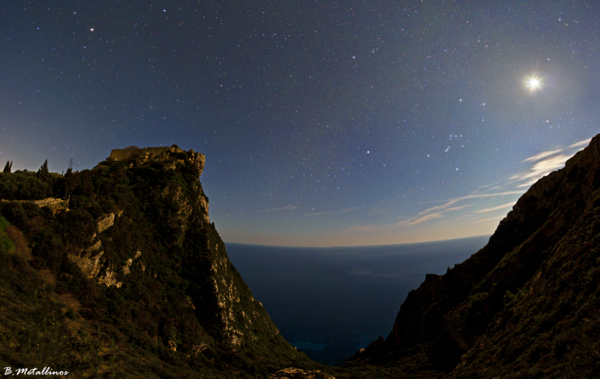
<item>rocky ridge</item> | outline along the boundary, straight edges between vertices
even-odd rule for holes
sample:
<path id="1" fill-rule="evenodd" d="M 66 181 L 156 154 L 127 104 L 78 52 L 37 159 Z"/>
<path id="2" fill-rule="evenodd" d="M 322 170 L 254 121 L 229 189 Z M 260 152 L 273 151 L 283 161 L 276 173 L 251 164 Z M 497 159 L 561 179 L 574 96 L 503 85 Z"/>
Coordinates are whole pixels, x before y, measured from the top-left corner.
<path id="1" fill-rule="evenodd" d="M 527 375 L 534 377 L 580 377 L 599 365 L 587 359 L 599 355 L 600 347 L 596 341 L 600 330 L 600 237 L 600 137 L 596 136 L 586 148 L 567 161 L 565 167 L 539 180 L 519 199 L 513 209 L 501 223 L 484 248 L 442 276 L 429 274 L 419 288 L 410 292 L 400 309 L 391 333 L 385 340 L 379 339 L 349 359 L 345 367 L 355 367 L 366 364 L 393 365 L 413 372 L 416 377 L 454 377 L 485 378 Z M 419 367 L 411 367 L 406 357 L 425 357 Z"/>
<path id="2" fill-rule="evenodd" d="M 267 330 L 270 338 L 283 339 L 279 336 L 279 332 L 260 303 L 254 299 L 249 289 L 230 262 L 225 251 L 225 245 L 219 238 L 213 240 L 207 230 L 214 229 L 214 225 L 210 224 L 208 199 L 201 189 L 200 182 L 186 183 L 197 191 L 197 198 L 186 196 L 184 189 L 179 185 L 166 185 L 161 193 L 161 199 L 173 201 L 179 208 L 171 220 L 182 226 L 177 240 L 184 239 L 186 233 L 201 233 L 201 239 L 207 241 L 203 252 L 208 255 L 202 263 L 203 281 L 213 287 L 202 295 L 202 302 L 214 306 L 214 321 L 219 322 L 225 332 L 226 344 L 235 350 L 245 344 L 256 342 L 260 339 L 255 331 L 256 327 Z M 199 177 L 204 169 L 205 156 L 192 150 L 186 152 L 175 146 L 169 147 L 134 149 L 114 149 L 107 160 L 117 162 L 124 162 L 129 169 L 151 167 L 160 167 L 164 170 L 174 170 L 180 165 L 186 165 L 192 168 L 195 176 Z M 98 234 L 113 225 L 115 214 L 110 214 L 104 219 L 98 222 Z M 122 270 L 126 273 L 134 257 L 128 259 Z M 100 280 L 110 286 L 114 281 L 105 278 Z M 190 307 L 195 308 L 194 302 L 199 300 L 190 297 Z M 194 205 L 200 210 L 201 215 L 195 214 Z M 113 271 L 107 271 L 106 275 L 111 276 Z"/>

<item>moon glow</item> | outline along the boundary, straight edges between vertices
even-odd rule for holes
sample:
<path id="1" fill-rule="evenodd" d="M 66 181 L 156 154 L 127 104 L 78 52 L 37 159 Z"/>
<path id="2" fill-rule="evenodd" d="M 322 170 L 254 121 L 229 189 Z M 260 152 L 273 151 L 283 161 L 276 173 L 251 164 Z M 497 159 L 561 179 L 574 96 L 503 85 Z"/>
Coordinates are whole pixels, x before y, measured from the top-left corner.
<path id="1" fill-rule="evenodd" d="M 526 80 L 526 87 L 528 88 L 533 92 L 541 88 L 542 83 L 541 82 L 540 78 L 536 77 L 537 76 L 532 76 Z"/>

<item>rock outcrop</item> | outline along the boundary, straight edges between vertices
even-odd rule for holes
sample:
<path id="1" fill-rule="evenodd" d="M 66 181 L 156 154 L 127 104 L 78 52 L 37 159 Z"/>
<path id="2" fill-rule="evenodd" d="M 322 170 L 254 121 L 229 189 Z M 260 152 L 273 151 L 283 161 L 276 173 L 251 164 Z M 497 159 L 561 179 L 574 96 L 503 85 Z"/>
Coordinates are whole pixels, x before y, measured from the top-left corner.
<path id="1" fill-rule="evenodd" d="M 205 163 L 205 155 L 191 150 L 186 152 L 175 145 L 170 147 L 129 148 L 112 150 L 110 155 L 107 160 L 125 162 L 129 168 L 147 166 L 150 164 L 160 165 L 164 170 L 175 170 L 178 165 L 183 165 L 188 164 L 193 166 L 199 178 L 203 171 Z M 171 194 L 180 205 L 180 214 L 184 217 L 188 216 L 191 209 L 187 200 L 182 195 L 180 187 L 172 188 L 168 187 L 164 189 L 164 195 L 169 196 L 171 191 L 175 193 Z M 204 211 L 203 216 L 205 222 L 210 224 L 208 199 L 202 191 L 199 200 L 201 207 Z"/>
<path id="2" fill-rule="evenodd" d="M 392 331 L 385 341 L 380 339 L 356 354 L 346 363 L 346 368 L 368 364 L 393 365 L 408 369 L 407 356 L 413 356 L 413 363 L 422 357 L 424 362 L 414 374 L 432 370 L 445 377 L 503 377 L 523 373 L 532 377 L 585 377 L 590 367 L 597 367 L 600 347 L 597 341 L 600 330 L 600 239 L 600 137 L 596 136 L 586 148 L 567 161 L 565 168 L 552 173 L 536 182 L 519 200 L 491 237 L 487 246 L 443 275 L 428 275 L 422 285 L 409 293 L 398 314 Z"/>
<path id="3" fill-rule="evenodd" d="M 33 204 L 39 207 L 47 207 L 54 213 L 62 211 L 68 211 L 68 207 L 69 199 L 53 198 L 45 198 L 47 199 L 33 200 L 8 200 L 4 199 L 0 200 L 0 202 L 11 202 L 9 201 L 25 202 Z"/>
<path id="4" fill-rule="evenodd" d="M 265 338 L 277 340 L 279 344 L 286 345 L 277 328 L 272 322 L 261 304 L 255 300 L 250 291 L 228 259 L 224 244 L 210 223 L 208 212 L 208 201 L 198 179 L 204 167 L 204 155 L 193 151 L 186 152 L 176 147 L 113 150 L 105 163 L 101 163 L 95 168 L 101 172 L 105 166 L 124 163 L 133 180 L 144 180 L 144 175 L 157 172 L 148 170 L 158 168 L 163 172 L 180 169 L 191 174 L 183 187 L 180 179 L 165 182 L 153 193 L 159 194 L 159 198 L 148 200 L 148 210 L 155 204 L 168 204 L 173 211 L 163 215 L 159 233 L 169 234 L 167 238 L 173 249 L 179 251 L 179 258 L 186 262 L 181 274 L 188 280 L 201 279 L 202 293 L 188 299 L 195 311 L 195 304 L 200 304 L 202 308 L 197 310 L 209 327 L 219 326 L 228 348 L 238 349 L 249 344 L 265 343 Z M 121 288 L 124 282 L 122 276 L 130 274 L 135 260 L 142 254 L 139 250 L 132 256 L 127 256 L 122 265 L 106 255 L 104 250 L 100 251 L 103 245 L 102 239 L 113 239 L 105 234 L 112 228 L 119 228 L 118 221 L 123 213 L 122 211 L 104 215 L 97 220 L 94 233 L 91 237 L 91 246 L 80 250 L 79 254 L 70 254 L 69 259 L 77 265 L 85 276 L 103 285 Z M 197 246 L 200 250 L 184 249 L 190 239 L 204 242 Z M 176 352 L 176 343 L 169 339 L 169 348 Z M 146 266 L 140 261 L 142 272 L 146 272 Z M 298 355 L 297 351 L 288 345 L 287 349 Z M 157 272 L 147 273 L 156 279 Z M 126 251 L 132 246 L 120 246 Z M 139 188 L 143 192 L 147 192 L 146 188 Z"/>
<path id="5" fill-rule="evenodd" d="M 108 159 L 116 161 L 124 161 L 128 163 L 129 168 L 140 165 L 151 163 L 161 163 L 163 168 L 173 170 L 177 165 L 187 162 L 195 166 L 198 171 L 200 176 L 203 170 L 205 162 L 205 158 L 204 154 L 194 152 L 193 150 L 186 152 L 175 145 L 170 147 L 158 147 L 136 148 L 116 149 L 112 150 Z"/>
<path id="6" fill-rule="evenodd" d="M 97 222 L 97 232 L 100 233 L 104 232 L 105 230 L 114 225 L 115 215 L 113 212 Z"/>
<path id="7" fill-rule="evenodd" d="M 122 210 L 116 216 L 113 212 L 99 219 L 96 224 L 96 231 L 92 236 L 91 240 L 93 245 L 80 251 L 79 254 L 69 254 L 68 258 L 79 267 L 85 276 L 90 279 L 97 280 L 99 284 L 103 284 L 109 287 L 113 285 L 120 289 L 122 283 L 117 280 L 114 267 L 109 265 L 104 274 L 100 275 L 102 266 L 107 262 L 103 257 L 104 251 L 97 252 L 102 246 L 102 240 L 96 237 L 114 225 L 115 217 L 122 215 Z M 122 270 L 125 275 L 129 273 L 133 259 L 129 259 Z M 134 259 L 138 257 L 142 253 L 138 251 Z"/>
<path id="8" fill-rule="evenodd" d="M 335 379 L 335 377 L 331 375 L 324 373 L 319 370 L 305 370 L 294 368 L 286 368 L 268 376 L 268 379 Z"/>
<path id="9" fill-rule="evenodd" d="M 54 267 L 56 277 L 62 282 L 60 291 L 73 291 L 86 306 L 87 318 L 114 323 L 106 326 L 131 332 L 129 339 L 147 338 L 143 345 L 159 345 L 178 358 L 195 360 L 195 367 L 205 367 L 203 373 L 191 377 L 214 376 L 215 372 L 226 371 L 234 377 L 245 377 L 240 371 L 262 372 L 258 377 L 292 365 L 304 369 L 320 367 L 285 341 L 260 302 L 256 300 L 227 256 L 225 246 L 208 215 L 209 203 L 199 180 L 205 161 L 205 155 L 173 147 L 113 150 L 107 160 L 98 164 L 94 169 L 70 174 L 61 187 L 71 199 L 71 210 L 57 215 L 41 211 L 25 202 L 9 202 L 1 211 L 29 232 L 31 240 L 42 241 L 37 252 L 40 267 Z"/>

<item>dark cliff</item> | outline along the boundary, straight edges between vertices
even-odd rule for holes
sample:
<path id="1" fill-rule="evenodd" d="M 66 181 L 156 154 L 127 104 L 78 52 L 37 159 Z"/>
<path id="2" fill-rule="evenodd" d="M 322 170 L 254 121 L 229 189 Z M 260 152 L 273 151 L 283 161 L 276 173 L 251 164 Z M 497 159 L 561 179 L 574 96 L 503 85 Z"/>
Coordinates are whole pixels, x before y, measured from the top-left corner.
<path id="1" fill-rule="evenodd" d="M 198 179 L 204 167 L 204 155 L 190 151 L 186 152 L 174 146 L 169 148 L 131 149 L 114 150 L 109 158 L 92 169 L 63 175 L 20 172 L 0 174 L 0 347 L 0 367 L 27 368 L 50 366 L 55 370 L 70 371 L 69 377 L 261 377 L 290 366 L 311 369 L 319 366 L 286 342 L 261 304 L 254 297 L 228 258 L 224 244 L 208 216 L 208 200 Z M 41 197 L 54 197 L 53 201 L 35 202 Z"/>
<path id="2" fill-rule="evenodd" d="M 443 275 L 429 275 L 419 288 L 410 292 L 400 309 L 391 333 L 385 340 L 379 339 L 350 358 L 345 366 L 378 365 L 398 368 L 412 377 L 490 378 L 497 377 L 597 377 L 600 367 L 600 287 L 600 137 L 596 136 L 587 147 L 569 160 L 564 168 L 539 180 L 519 199 L 513 209 L 501 223 L 484 248 Z"/>
<path id="3" fill-rule="evenodd" d="M 254 377 L 304 375 L 327 377 L 326 372 L 339 378 L 436 377 L 461 378 L 528 377 L 532 378 L 597 377 L 600 364 L 600 137 L 594 138 L 588 147 L 571 158 L 564 168 L 541 179 L 522 196 L 483 249 L 442 276 L 430 274 L 419 288 L 408 294 L 387 339 L 380 338 L 350 358 L 342 369 L 317 365 L 286 342 L 227 257 L 225 246 L 208 215 L 208 200 L 198 179 L 204 167 L 204 155 L 175 147 L 114 150 L 109 158 L 90 170 L 60 174 L 20 171 L 0 175 L 0 367 L 46 367 L 68 371 L 70 377 Z"/>

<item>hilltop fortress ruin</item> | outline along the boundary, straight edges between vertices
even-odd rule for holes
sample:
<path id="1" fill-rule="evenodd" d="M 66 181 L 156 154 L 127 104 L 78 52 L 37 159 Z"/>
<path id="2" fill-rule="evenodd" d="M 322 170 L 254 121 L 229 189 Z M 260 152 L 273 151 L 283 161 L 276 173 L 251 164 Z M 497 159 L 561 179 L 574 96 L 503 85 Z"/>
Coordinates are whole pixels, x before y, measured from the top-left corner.
<path id="1" fill-rule="evenodd" d="M 205 155 L 201 153 L 190 150 L 187 152 L 175 145 L 168 147 L 148 147 L 144 148 L 130 147 L 122 149 L 113 149 L 108 159 L 116 161 L 124 161 L 128 162 L 130 168 L 136 166 L 151 163 L 163 163 L 163 167 L 167 169 L 174 169 L 178 163 L 183 163 L 187 161 L 195 165 L 199 171 L 199 175 L 201 175 L 205 164 Z"/>

